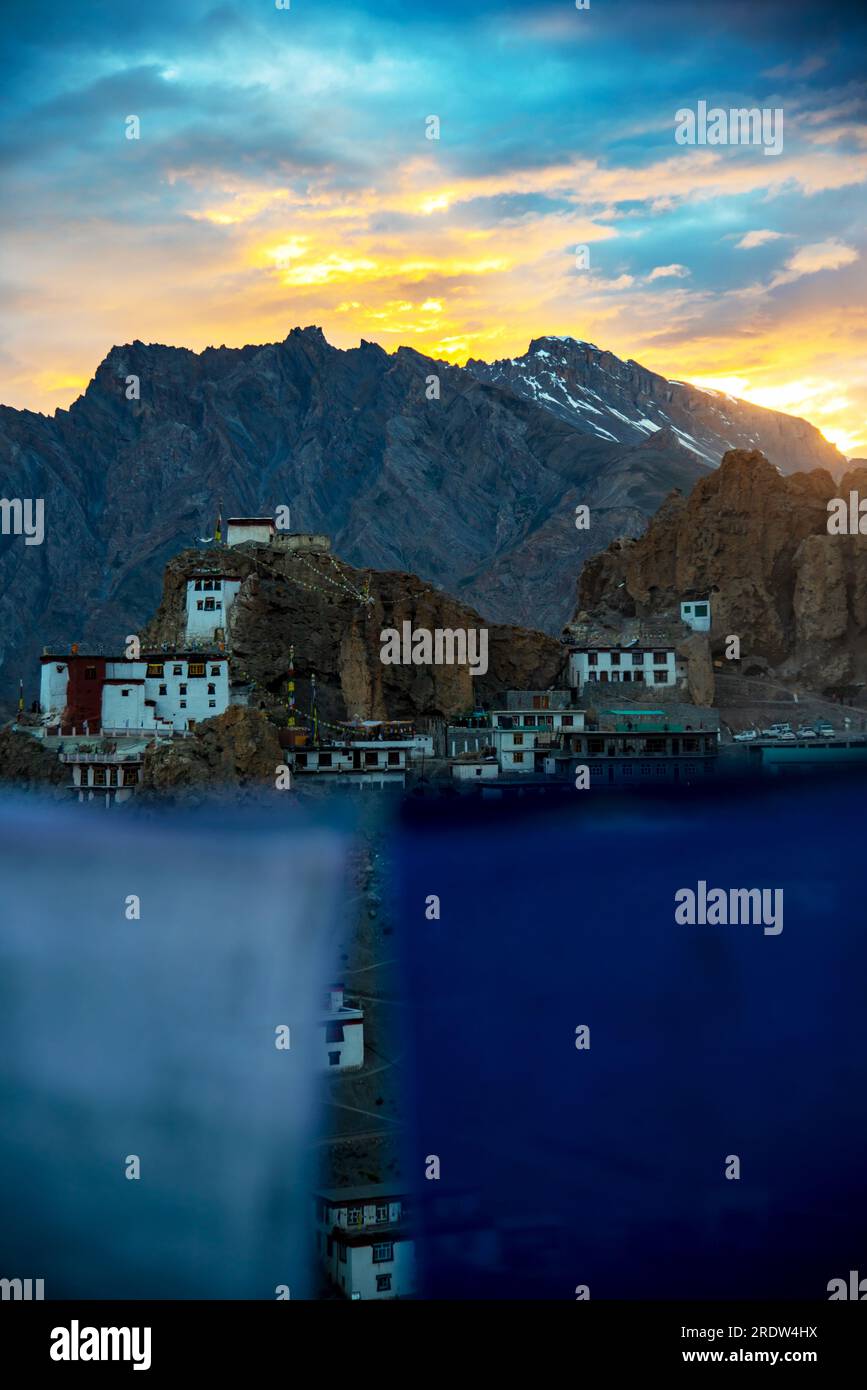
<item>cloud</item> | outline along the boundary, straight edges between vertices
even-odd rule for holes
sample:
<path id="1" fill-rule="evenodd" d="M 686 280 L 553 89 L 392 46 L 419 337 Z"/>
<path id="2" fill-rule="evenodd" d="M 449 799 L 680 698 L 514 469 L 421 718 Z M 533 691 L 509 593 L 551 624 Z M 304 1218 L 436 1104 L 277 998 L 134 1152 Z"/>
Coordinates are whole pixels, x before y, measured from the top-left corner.
<path id="1" fill-rule="evenodd" d="M 779 232 L 767 229 L 748 231 L 735 245 L 735 249 L 753 249 L 774 240 L 781 238 L 783 234 Z"/>
<path id="2" fill-rule="evenodd" d="M 835 239 L 803 246 L 789 258 L 784 267 L 772 280 L 770 288 L 790 283 L 804 276 L 827 270 L 836 270 L 851 264 L 859 258 L 859 251 Z"/>
<path id="3" fill-rule="evenodd" d="M 667 265 L 655 267 L 646 278 L 648 282 L 666 278 L 676 278 L 680 279 L 685 278 L 690 275 L 689 269 L 681 264 L 674 263 Z"/>

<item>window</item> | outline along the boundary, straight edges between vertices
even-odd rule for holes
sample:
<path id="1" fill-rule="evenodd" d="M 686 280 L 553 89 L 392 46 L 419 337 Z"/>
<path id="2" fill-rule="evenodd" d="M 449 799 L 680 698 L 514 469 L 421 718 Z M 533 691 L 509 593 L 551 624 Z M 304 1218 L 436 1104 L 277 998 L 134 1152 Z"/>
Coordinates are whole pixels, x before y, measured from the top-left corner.
<path id="1" fill-rule="evenodd" d="M 128 691 L 130 690 L 125 688 L 120 691 L 122 697 L 128 697 L 130 692 Z"/>
<path id="2" fill-rule="evenodd" d="M 693 606 L 694 617 L 706 617 L 708 614 L 708 607 L 707 603 L 698 603 Z"/>
<path id="3" fill-rule="evenodd" d="M 365 752 L 365 766 L 374 766 L 378 765 L 378 752 Z"/>
<path id="4" fill-rule="evenodd" d="M 188 668 L 188 677 L 203 677 L 205 674 L 205 664 L 200 662 L 190 662 Z"/>
<path id="5" fill-rule="evenodd" d="M 93 786 L 106 786 L 106 768 L 98 766 L 93 768 Z"/>
<path id="6" fill-rule="evenodd" d="M 388 751 L 388 766 L 400 766 L 401 756 L 399 751 L 395 750 Z"/>
<path id="7" fill-rule="evenodd" d="M 534 709 L 548 709 L 550 706 L 550 700 L 549 696 L 546 695 L 542 696 L 534 696 L 532 701 Z"/>
<path id="8" fill-rule="evenodd" d="M 216 702 L 214 699 L 210 699 L 208 703 L 210 709 L 211 708 L 215 708 L 216 706 Z"/>
<path id="9" fill-rule="evenodd" d="M 207 598 L 204 602 L 204 611 L 214 611 L 214 598 Z M 194 674 L 191 668 L 190 675 Z"/>
<path id="10" fill-rule="evenodd" d="M 326 1043 L 342 1043 L 344 1040 L 344 1033 L 343 1024 L 336 1022 L 329 1022 L 326 1026 Z"/>
<path id="11" fill-rule="evenodd" d="M 183 699 L 179 701 L 179 709 L 187 709 L 187 701 Z"/>
<path id="12" fill-rule="evenodd" d="M 195 581 L 195 591 L 201 591 L 202 587 L 202 582 L 200 578 Z"/>
<path id="13" fill-rule="evenodd" d="M 164 663 L 148 663 L 146 675 L 150 678 L 162 678 L 164 675 Z"/>
<path id="14" fill-rule="evenodd" d="M 644 655 L 642 652 L 633 652 L 631 655 L 631 662 L 633 666 L 639 665 L 643 665 Z"/>
<path id="15" fill-rule="evenodd" d="M 619 666 L 621 658 L 619 653 L 613 651 L 610 655 L 610 661 L 612 666 Z"/>
<path id="16" fill-rule="evenodd" d="M 643 671 L 633 671 L 633 682 L 643 682 L 644 678 Z"/>
<path id="17" fill-rule="evenodd" d="M 307 765 L 307 757 L 306 753 L 298 753 L 296 756 L 296 767 L 300 769 L 306 769 Z"/>
<path id="18" fill-rule="evenodd" d="M 137 773 L 135 768 L 123 768 L 123 786 L 133 786 L 137 784 Z"/>
<path id="19" fill-rule="evenodd" d="M 393 1262 L 393 1242 L 385 1242 L 380 1244 L 374 1244 L 372 1250 L 372 1259 L 373 1263 Z"/>
<path id="20" fill-rule="evenodd" d="M 197 600 L 197 610 L 201 612 L 204 608 L 204 604 L 203 600 Z"/>
<path id="21" fill-rule="evenodd" d="M 363 1223 L 363 1207 L 359 1206 L 351 1206 L 347 1208 L 347 1226 L 351 1228 L 356 1227 L 360 1227 Z"/>
<path id="22" fill-rule="evenodd" d="M 631 776 L 633 772 L 632 764 L 628 763 L 625 763 L 622 768 L 622 772 L 624 776 Z"/>
<path id="23" fill-rule="evenodd" d="M 215 610 L 221 610 L 222 605 L 220 600 L 215 600 L 214 605 Z"/>
<path id="24" fill-rule="evenodd" d="M 570 713 L 569 715 L 564 714 L 562 717 L 562 727 L 571 727 L 573 724 L 573 717 Z"/>
<path id="25" fill-rule="evenodd" d="M 180 664 L 175 664 L 173 667 L 173 675 L 178 676 L 182 675 L 182 668 Z"/>
<path id="26" fill-rule="evenodd" d="M 376 1280 L 377 1292 L 380 1293 L 391 1291 L 391 1286 L 392 1277 L 390 1273 L 389 1274 L 377 1275 Z"/>
<path id="27" fill-rule="evenodd" d="M 604 752 L 604 740 L 600 738 L 592 738 L 588 740 L 588 753 L 594 754 L 599 754 Z"/>
<path id="28" fill-rule="evenodd" d="M 596 666 L 598 663 L 598 654 L 595 652 L 590 652 L 587 657 L 588 665 L 592 666 Z"/>
<path id="29" fill-rule="evenodd" d="M 514 764 L 523 763 L 524 759 L 524 752 L 514 752 L 512 755 L 512 760 Z"/>
<path id="30" fill-rule="evenodd" d="M 523 745 L 524 739 L 523 734 L 513 734 L 513 745 L 516 747 Z"/>
<path id="31" fill-rule="evenodd" d="M 216 664 L 211 666 L 210 671 L 211 676 L 216 677 L 220 675 L 220 666 Z"/>
<path id="32" fill-rule="evenodd" d="M 662 763 L 658 763 L 655 768 L 657 776 L 664 776 L 666 771 L 666 766 Z"/>
<path id="33" fill-rule="evenodd" d="M 91 680 L 96 679 L 96 666 L 85 666 L 84 676 L 86 680 Z M 58 667 L 59 673 L 63 668 Z"/>
<path id="34" fill-rule="evenodd" d="M 653 652 L 653 665 L 667 665 L 667 652 Z"/>
<path id="35" fill-rule="evenodd" d="M 375 1219 L 378 1224 L 388 1223 L 389 1215 L 389 1208 L 387 1203 L 376 1204 L 376 1210 Z"/>
<path id="36" fill-rule="evenodd" d="M 329 1065 L 331 1067 L 337 1067 L 340 1063 L 340 1055 L 339 1051 L 333 1051 L 328 1053 Z"/>
<path id="37" fill-rule="evenodd" d="M 321 752 L 319 756 L 319 768 L 330 768 L 332 765 L 332 753 Z"/>
<path id="38" fill-rule="evenodd" d="M 642 775 L 650 775 L 652 771 L 652 764 L 646 763 L 646 762 L 642 764 L 641 769 Z"/>
<path id="39" fill-rule="evenodd" d="M 159 696 L 167 696 L 167 685 L 161 684 L 159 687 Z"/>
<path id="40" fill-rule="evenodd" d="M 187 685 L 183 683 L 179 685 L 179 691 L 180 695 L 187 695 Z"/>

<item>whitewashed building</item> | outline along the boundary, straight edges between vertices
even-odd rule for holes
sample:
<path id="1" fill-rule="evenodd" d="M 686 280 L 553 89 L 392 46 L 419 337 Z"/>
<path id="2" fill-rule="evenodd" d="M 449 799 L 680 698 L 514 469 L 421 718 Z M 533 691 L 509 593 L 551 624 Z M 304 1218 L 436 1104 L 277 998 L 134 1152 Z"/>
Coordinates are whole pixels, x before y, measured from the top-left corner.
<path id="1" fill-rule="evenodd" d="M 185 732 L 196 722 L 222 714 L 229 706 L 229 660 L 224 654 L 183 652 L 154 654 L 135 661 L 73 653 L 66 657 L 42 656 L 40 707 L 45 718 L 64 722 L 63 732 L 75 731 L 79 734 L 150 731 L 160 733 Z"/>
<path id="2" fill-rule="evenodd" d="M 115 804 L 120 804 L 132 798 L 142 780 L 142 765 L 145 743 L 128 741 L 113 753 L 60 752 L 59 761 L 68 767 L 71 779 L 66 786 L 74 793 L 78 802 L 101 802 L 108 808 Z"/>
<path id="3" fill-rule="evenodd" d="M 496 760 L 465 759 L 453 762 L 451 768 L 452 777 L 462 782 L 487 781 L 496 779 L 499 775 L 499 766 Z"/>
<path id="4" fill-rule="evenodd" d="M 687 599 L 682 602 L 680 608 L 681 620 L 695 632 L 709 632 L 711 625 L 711 606 L 709 597 Z"/>
<path id="5" fill-rule="evenodd" d="M 229 706 L 229 674 L 227 656 L 199 654 L 167 654 L 137 662 L 120 661 L 108 662 L 102 702 L 102 730 L 146 729 L 167 726 L 181 732 L 190 728 L 191 724 L 222 714 Z"/>
<path id="6" fill-rule="evenodd" d="M 325 1011 L 321 1021 L 323 1056 L 323 1066 L 329 1070 L 347 1070 L 361 1068 L 364 1063 L 363 1011 L 346 1004 L 343 983 L 330 986 L 326 1000 Z"/>
<path id="7" fill-rule="evenodd" d="M 532 774 L 535 770 L 536 750 L 552 746 L 563 732 L 570 733 L 582 730 L 584 726 L 584 712 L 567 705 L 569 692 L 549 692 L 521 699 L 522 692 L 508 692 L 508 708 L 491 711 L 490 740 L 494 748 L 499 768 L 503 773 Z"/>
<path id="8" fill-rule="evenodd" d="M 229 547 L 247 542 L 254 541 L 259 543 L 270 544 L 276 533 L 276 529 L 274 519 L 270 517 L 250 518 L 236 517 L 228 519 L 227 523 L 226 542 Z"/>
<path id="9" fill-rule="evenodd" d="M 334 1189 L 321 1189 L 314 1194 L 316 1203 L 316 1241 L 319 1258 L 328 1280 L 350 1300 L 386 1299 L 412 1296 L 416 1287 L 415 1243 L 407 1231 L 407 1202 L 403 1193 L 384 1184 Z"/>
<path id="10" fill-rule="evenodd" d="M 654 687 L 676 685 L 678 680 L 677 658 L 674 646 L 644 646 L 636 644 L 627 647 L 575 646 L 570 649 L 569 664 L 569 683 L 581 695 L 588 684 L 630 683 Z"/>
<path id="11" fill-rule="evenodd" d="M 225 633 L 231 609 L 242 582 L 239 577 L 203 572 L 190 576 L 186 586 L 186 640 L 192 644 L 216 642 L 218 631 Z"/>

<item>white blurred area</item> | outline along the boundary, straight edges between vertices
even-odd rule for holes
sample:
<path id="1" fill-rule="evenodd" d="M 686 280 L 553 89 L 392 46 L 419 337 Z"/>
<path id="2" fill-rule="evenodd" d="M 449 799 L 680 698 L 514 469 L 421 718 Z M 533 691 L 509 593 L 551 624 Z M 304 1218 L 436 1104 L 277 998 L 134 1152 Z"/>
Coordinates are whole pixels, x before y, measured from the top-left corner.
<path id="1" fill-rule="evenodd" d="M 293 1299 L 313 1292 L 311 1199 L 318 1086 L 316 1021 L 337 941 L 347 840 L 339 829 L 217 812 L 126 818 L 28 801 L 0 801 L 0 1114 L 0 1277 L 44 1278 L 46 1298 L 275 1298 L 277 1285 L 288 1285 Z M 129 1154 L 141 1158 L 141 1180 L 124 1176 Z M 290 1050 L 277 1050 L 275 1028 L 291 1027 Z M 127 920 L 126 899 L 139 896 L 141 920 Z"/>

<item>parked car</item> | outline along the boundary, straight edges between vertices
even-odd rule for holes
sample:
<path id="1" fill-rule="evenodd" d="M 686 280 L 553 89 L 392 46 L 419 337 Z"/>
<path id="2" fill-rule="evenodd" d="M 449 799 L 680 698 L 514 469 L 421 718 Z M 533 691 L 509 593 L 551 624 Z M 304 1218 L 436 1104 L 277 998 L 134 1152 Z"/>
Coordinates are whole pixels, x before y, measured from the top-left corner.
<path id="1" fill-rule="evenodd" d="M 791 729 L 782 731 L 778 736 L 782 740 L 796 740 L 797 736 Z"/>
<path id="2" fill-rule="evenodd" d="M 823 737 L 832 737 L 834 734 L 834 728 L 826 720 L 817 720 L 814 725 L 815 730 L 818 736 Z"/>
<path id="3" fill-rule="evenodd" d="M 780 730 L 773 726 L 769 728 L 761 730 L 761 737 L 766 738 L 774 739 L 780 737 Z"/>
<path id="4" fill-rule="evenodd" d="M 816 738 L 817 736 L 816 730 L 811 726 L 800 726 L 797 731 L 797 736 L 800 738 Z"/>
<path id="5" fill-rule="evenodd" d="M 734 735 L 734 741 L 751 741 L 756 739 L 758 735 L 756 729 L 746 729 Z"/>

